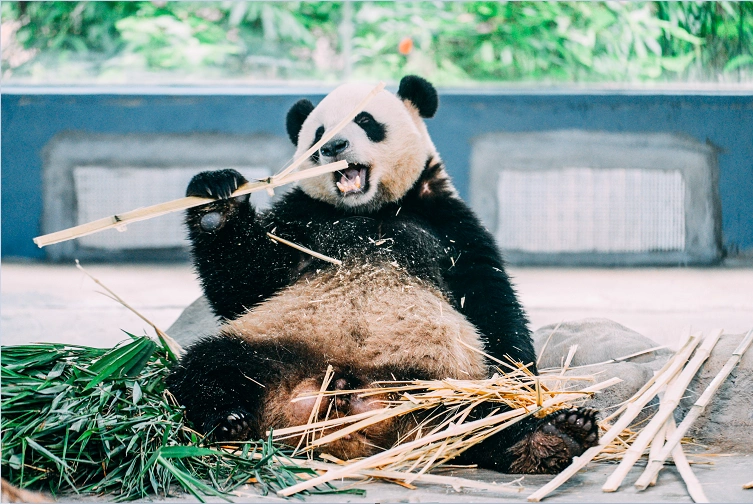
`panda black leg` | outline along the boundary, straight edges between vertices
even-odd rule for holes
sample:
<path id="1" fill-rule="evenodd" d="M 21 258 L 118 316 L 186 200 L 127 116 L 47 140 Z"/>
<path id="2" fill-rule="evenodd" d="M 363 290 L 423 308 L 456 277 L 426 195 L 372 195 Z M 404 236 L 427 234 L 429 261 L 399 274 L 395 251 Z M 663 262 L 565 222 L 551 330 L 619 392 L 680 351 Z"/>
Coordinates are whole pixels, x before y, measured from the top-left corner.
<path id="1" fill-rule="evenodd" d="M 221 336 L 202 340 L 190 347 L 180 362 L 167 379 L 168 388 L 180 404 L 184 406 L 188 420 L 201 432 L 210 433 L 219 440 L 241 439 L 259 435 L 257 415 L 260 410 L 264 393 L 265 383 L 269 381 L 271 369 L 264 355 L 257 355 L 252 347 L 240 339 Z"/>

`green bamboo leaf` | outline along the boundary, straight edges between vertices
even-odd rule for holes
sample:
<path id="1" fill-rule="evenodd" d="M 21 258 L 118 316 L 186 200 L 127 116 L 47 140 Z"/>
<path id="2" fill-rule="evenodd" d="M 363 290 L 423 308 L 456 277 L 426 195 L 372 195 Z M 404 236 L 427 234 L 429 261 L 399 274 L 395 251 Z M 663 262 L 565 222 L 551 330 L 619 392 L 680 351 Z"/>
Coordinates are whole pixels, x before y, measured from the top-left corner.
<path id="1" fill-rule="evenodd" d="M 35 441 L 31 438 L 27 437 L 26 442 L 30 447 L 42 454 L 51 460 L 55 462 L 67 471 L 72 471 L 69 465 L 64 461 L 42 446 Z"/>

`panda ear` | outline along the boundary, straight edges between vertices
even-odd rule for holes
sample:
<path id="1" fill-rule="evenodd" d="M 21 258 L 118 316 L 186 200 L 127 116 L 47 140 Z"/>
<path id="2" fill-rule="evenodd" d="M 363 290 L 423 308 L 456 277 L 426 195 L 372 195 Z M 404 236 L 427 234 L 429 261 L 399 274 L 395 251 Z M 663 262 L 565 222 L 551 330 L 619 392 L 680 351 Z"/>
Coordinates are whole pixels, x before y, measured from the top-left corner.
<path id="1" fill-rule="evenodd" d="M 438 109 L 438 96 L 436 90 L 433 85 L 426 80 L 420 77 L 412 75 L 408 75 L 401 79 L 397 95 L 400 99 L 410 101 L 417 109 L 421 117 L 426 118 L 432 118 Z"/>
<path id="2" fill-rule="evenodd" d="M 311 101 L 305 99 L 301 99 L 292 106 L 287 115 L 286 120 L 286 126 L 289 137 L 293 144 L 297 146 L 298 144 L 298 139 L 301 128 L 306 119 L 315 108 Z"/>

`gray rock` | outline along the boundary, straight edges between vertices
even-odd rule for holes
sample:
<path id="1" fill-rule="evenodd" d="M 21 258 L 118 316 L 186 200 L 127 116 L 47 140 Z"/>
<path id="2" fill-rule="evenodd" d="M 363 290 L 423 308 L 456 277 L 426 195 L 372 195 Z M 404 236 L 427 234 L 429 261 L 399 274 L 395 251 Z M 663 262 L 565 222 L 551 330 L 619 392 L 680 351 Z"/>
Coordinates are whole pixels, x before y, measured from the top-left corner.
<path id="1" fill-rule="evenodd" d="M 533 335 L 536 352 L 539 357 L 539 368 L 560 367 L 572 345 L 579 345 L 570 365 L 574 367 L 602 362 L 622 357 L 658 346 L 655 342 L 626 327 L 608 319 L 596 318 L 587 318 L 582 320 L 563 322 L 557 328 L 557 324 L 547 325 L 536 330 Z M 669 356 L 673 353 L 666 349 L 661 349 L 630 359 L 634 363 L 651 363 L 661 357 Z"/>
<path id="2" fill-rule="evenodd" d="M 208 302 L 204 296 L 201 296 L 185 309 L 174 323 L 165 331 L 180 344 L 184 348 L 202 337 L 217 334 L 220 324 L 217 318 L 212 311 Z"/>

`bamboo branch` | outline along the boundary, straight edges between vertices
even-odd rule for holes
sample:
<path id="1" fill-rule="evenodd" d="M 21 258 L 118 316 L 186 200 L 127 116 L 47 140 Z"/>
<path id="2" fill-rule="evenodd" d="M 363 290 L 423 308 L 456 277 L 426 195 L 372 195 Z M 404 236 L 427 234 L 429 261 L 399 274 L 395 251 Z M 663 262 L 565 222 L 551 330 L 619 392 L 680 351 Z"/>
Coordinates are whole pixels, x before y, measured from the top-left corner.
<path id="1" fill-rule="evenodd" d="M 613 492 L 617 490 L 635 463 L 642 455 L 653 439 L 672 414 L 678 405 L 687 387 L 710 354 L 722 334 L 722 329 L 715 330 L 706 338 L 671 386 L 667 390 L 657 412 L 624 454 L 621 462 L 602 487 L 603 492 Z"/>
<path id="2" fill-rule="evenodd" d="M 682 448 L 678 443 L 671 451 L 675 466 L 683 479 L 689 494 L 695 503 L 708 503 L 709 501 L 704 492 L 701 484 L 693 472 Z M 671 437 L 676 431 L 676 427 L 674 418 L 670 417 L 667 423 L 668 428 L 667 432 Z"/>
<path id="3" fill-rule="evenodd" d="M 640 490 L 644 490 L 655 474 L 659 471 L 671 452 L 674 446 L 678 445 L 685 434 L 706 408 L 712 397 L 726 380 L 753 342 L 753 329 L 751 329 L 743 339 L 727 362 L 707 387 L 688 412 L 673 435 L 668 438 L 664 447 L 656 457 L 652 458 L 641 476 L 634 485 Z"/>
<path id="4" fill-rule="evenodd" d="M 137 209 L 126 213 L 114 215 L 60 231 L 37 237 L 33 240 L 40 248 L 49 245 L 88 235 L 108 229 L 117 228 L 124 228 L 127 224 L 210 203 L 216 199 L 196 197 L 186 197 L 172 201 Z M 270 192 L 276 187 L 300 180 L 347 168 L 347 161 L 341 161 L 291 174 L 298 167 L 323 145 L 347 125 L 357 114 L 361 112 L 368 102 L 385 88 L 384 82 L 380 82 L 358 105 L 333 128 L 327 131 L 322 138 L 278 174 L 261 181 L 249 182 L 238 188 L 230 197 L 235 197 L 262 190 Z"/>
<path id="5" fill-rule="evenodd" d="M 666 440 L 668 425 L 669 427 L 670 420 L 667 420 L 662 426 L 658 433 L 654 438 L 651 443 L 649 454 L 649 460 L 655 457 L 661 450 Z M 658 477 L 658 473 L 651 479 L 650 485 L 653 486 L 656 484 Z"/>
<path id="6" fill-rule="evenodd" d="M 581 469 L 587 465 L 591 460 L 603 450 L 628 427 L 643 408 L 680 369 L 698 344 L 700 338 L 696 336 L 691 336 L 683 346 L 670 360 L 661 373 L 654 377 L 654 383 L 646 390 L 641 389 L 630 399 L 624 412 L 611 428 L 602 436 L 598 445 L 589 449 L 578 457 L 574 458 L 573 463 L 548 483 L 529 496 L 527 500 L 533 502 L 538 502 L 544 498 L 550 493 L 558 488 Z"/>
<path id="7" fill-rule="evenodd" d="M 289 241 L 267 232 L 266 234 L 269 238 L 273 240 L 281 243 L 308 254 L 316 258 L 335 264 L 339 266 L 342 265 L 342 261 L 330 257 Z"/>
<path id="8" fill-rule="evenodd" d="M 145 220 L 217 201 L 216 199 L 190 196 L 171 201 L 137 209 L 97 220 L 56 232 L 36 237 L 33 241 L 40 247 L 62 242 L 99 232 L 107 229 L 120 228 L 134 222 Z M 283 176 L 273 177 L 260 181 L 249 182 L 241 186 L 232 193 L 231 197 L 239 196 L 284 185 L 293 182 L 347 168 L 347 161 L 338 161 L 338 162 L 320 166 Z"/>
<path id="9" fill-rule="evenodd" d="M 152 322 L 134 308 L 127 303 L 99 280 L 81 266 L 78 259 L 75 260 L 76 266 L 80 270 L 92 280 L 109 293 L 109 297 L 117 302 L 140 318 L 152 327 L 157 335 L 164 345 L 166 345 L 173 354 L 174 357 L 179 358 L 183 353 L 183 349 L 179 343 L 160 329 Z"/>

